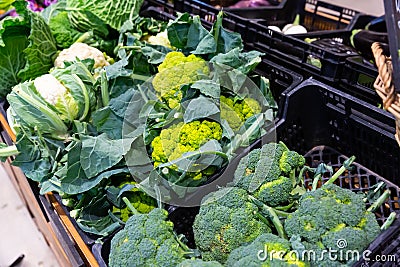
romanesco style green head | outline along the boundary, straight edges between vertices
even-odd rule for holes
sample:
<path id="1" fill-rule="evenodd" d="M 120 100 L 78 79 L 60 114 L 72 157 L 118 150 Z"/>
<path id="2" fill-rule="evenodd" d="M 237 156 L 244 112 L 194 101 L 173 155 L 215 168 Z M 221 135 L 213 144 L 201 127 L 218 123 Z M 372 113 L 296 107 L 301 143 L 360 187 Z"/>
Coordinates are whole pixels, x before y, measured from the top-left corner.
<path id="1" fill-rule="evenodd" d="M 185 259 L 185 249 L 180 246 L 173 232 L 173 223 L 167 220 L 168 214 L 165 210 L 157 208 L 146 214 L 136 214 L 130 217 L 127 221 L 125 227 L 114 236 L 111 242 L 111 248 L 109 258 L 109 266 L 128 266 L 132 267 L 153 266 L 176 266 Z"/>
<path id="2" fill-rule="evenodd" d="M 234 131 L 238 131 L 245 121 L 252 116 L 261 112 L 261 107 L 257 100 L 250 98 L 246 98 L 242 100 L 236 100 L 232 97 L 221 96 L 220 101 L 221 119 L 225 119 Z"/>
<path id="3" fill-rule="evenodd" d="M 289 241 L 272 234 L 266 233 L 268 234 L 262 234 L 249 244 L 245 244 L 234 250 L 230 254 L 226 263 L 226 267 L 231 267 L 252 266 L 257 267 L 280 266 L 295 266 L 302 267 L 309 266 L 305 263 L 296 258 L 296 255 L 289 254 L 291 247 Z M 263 251 L 264 252 L 259 254 L 259 251 Z"/>
<path id="4" fill-rule="evenodd" d="M 130 190 L 125 192 L 124 191 L 124 196 L 129 200 L 132 205 L 138 212 L 143 213 L 148 213 L 152 210 L 157 207 L 157 200 L 146 194 L 146 193 L 135 187 Z M 122 221 L 126 222 L 129 218 L 129 217 L 133 215 L 132 211 L 126 206 L 123 208 L 118 208 L 114 206 L 113 209 L 113 213 L 118 216 L 119 216 Z M 137 183 L 133 181 L 127 181 L 118 186 L 121 188 L 126 185 L 134 185 Z"/>
<path id="5" fill-rule="evenodd" d="M 161 99 L 167 103 L 170 108 L 174 108 L 178 106 L 182 98 L 182 93 L 180 90 L 181 85 L 191 84 L 209 74 L 209 70 L 207 62 L 201 58 L 192 54 L 186 57 L 182 52 L 173 51 L 167 54 L 163 62 L 159 65 L 158 70 L 159 71 L 154 77 L 152 83 L 153 87 Z"/>
<path id="6" fill-rule="evenodd" d="M 186 124 L 182 122 L 171 126 L 162 130 L 159 136 L 155 137 L 152 142 L 151 145 L 153 151 L 151 155 L 154 162 L 154 166 L 156 167 L 161 164 L 180 158 L 184 153 L 197 150 L 205 143 L 213 139 L 219 141 L 222 137 L 222 129 L 219 123 L 204 120 L 202 121 L 193 121 Z M 199 180 L 203 178 L 203 174 L 208 175 L 212 174 L 215 170 L 212 166 L 200 172 L 196 173 L 192 173 L 191 178 L 194 180 Z"/>
<path id="7" fill-rule="evenodd" d="M 248 200 L 248 195 L 246 191 L 242 189 L 233 187 L 221 189 L 206 196 L 202 202 L 199 213 L 196 217 L 194 222 L 193 229 L 196 245 L 202 252 L 203 260 L 215 260 L 221 263 L 225 262 L 230 252 L 243 244 L 251 242 L 261 234 L 271 232 L 269 227 L 257 217 L 258 207 Z"/>

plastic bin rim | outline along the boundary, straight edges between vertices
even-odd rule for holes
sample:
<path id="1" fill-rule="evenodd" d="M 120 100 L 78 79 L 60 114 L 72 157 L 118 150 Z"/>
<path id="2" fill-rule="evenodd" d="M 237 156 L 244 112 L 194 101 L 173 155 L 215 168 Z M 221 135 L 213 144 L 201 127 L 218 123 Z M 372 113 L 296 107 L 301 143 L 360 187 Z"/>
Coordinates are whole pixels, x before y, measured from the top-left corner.
<path id="1" fill-rule="evenodd" d="M 290 91 L 285 95 L 290 96 L 292 95 L 301 88 L 309 86 L 314 86 L 316 85 L 325 88 L 334 93 L 351 101 L 359 101 L 362 105 L 372 109 L 373 113 L 374 112 L 380 113 L 381 115 L 389 118 L 394 119 L 394 115 L 393 117 L 390 113 L 383 113 L 381 109 L 375 106 L 356 97 L 339 90 L 331 86 L 317 80 L 312 77 L 310 77 L 301 83 L 293 90 Z"/>

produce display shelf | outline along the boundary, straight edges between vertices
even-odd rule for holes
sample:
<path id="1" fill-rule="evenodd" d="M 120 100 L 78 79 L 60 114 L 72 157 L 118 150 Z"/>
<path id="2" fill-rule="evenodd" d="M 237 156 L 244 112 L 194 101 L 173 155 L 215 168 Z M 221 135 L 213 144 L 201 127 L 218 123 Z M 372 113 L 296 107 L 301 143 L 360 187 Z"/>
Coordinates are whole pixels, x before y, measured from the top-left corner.
<path id="1" fill-rule="evenodd" d="M 32 189 L 35 193 L 38 202 L 42 207 L 44 213 L 55 228 L 56 232 L 60 233 L 59 239 L 66 243 L 65 248 L 71 255 L 75 255 L 76 259 L 72 258 L 77 262 L 82 263 L 75 266 L 82 266 L 84 261 L 91 266 L 97 266 L 98 262 L 93 259 L 93 254 L 96 255 L 95 252 L 97 246 L 96 242 L 97 236 L 87 234 L 81 230 L 74 219 L 69 216 L 69 210 L 62 204 L 60 196 L 54 193 L 49 197 L 48 195 L 44 196 L 39 195 L 39 191 L 36 183 L 31 183 Z M 283 92 L 292 90 L 303 81 L 303 77 L 295 72 L 280 66 L 264 58 L 255 69 L 254 73 L 261 75 L 269 79 L 270 83 L 270 88 L 274 97 L 278 102 L 284 100 L 279 98 Z M 151 17 L 162 20 L 167 20 L 175 18 L 170 14 L 156 7 L 150 7 L 140 12 L 144 16 Z M 15 141 L 15 136 L 12 132 L 5 118 L 5 112 L 3 112 L 3 119 L 2 123 L 3 129 L 7 129 L 3 133 L 4 138 L 8 140 L 8 145 Z M 4 101 L 0 106 L 5 109 L 9 106 Z M 93 252 L 88 253 L 91 249 Z M 92 260 L 90 263 L 88 259 Z"/>
<path id="2" fill-rule="evenodd" d="M 377 238 L 368 248 L 371 252 L 370 258 L 389 252 L 396 257 L 397 262 L 391 262 L 390 267 L 400 263 L 400 245 L 398 241 L 398 234 L 400 230 L 400 191 L 399 187 L 400 161 L 400 151 L 394 137 L 395 129 L 382 122 L 390 122 L 393 118 L 385 113 L 381 113 L 378 108 L 313 79 L 308 79 L 293 90 L 283 93 L 285 101 L 282 119 L 266 135 L 249 149 L 243 152 L 242 157 L 252 149 L 259 147 L 266 143 L 277 140 L 283 141 L 289 148 L 305 155 L 307 164 L 312 167 L 316 167 L 320 162 L 325 162 L 337 170 L 349 156 L 356 155 L 355 168 L 345 173 L 336 181 L 337 185 L 355 192 L 368 192 L 372 186 L 381 181 L 385 182 L 391 193 L 390 199 L 375 212 L 378 221 L 381 225 L 393 210 L 398 213 L 397 220 L 389 229 L 381 233 Z M 178 234 L 185 234 L 190 246 L 194 245 L 191 227 L 195 216 L 198 212 L 198 207 L 187 208 L 183 207 L 170 208 L 169 209 L 170 214 L 169 218 L 173 221 Z M 102 266 L 107 266 L 111 237 L 102 244 L 94 244 L 93 253 Z M 229 165 L 227 169 L 215 184 L 222 186 L 231 180 L 238 161 Z M 308 185 L 309 179 L 306 175 L 304 180 Z M 361 262 L 357 262 L 355 266 L 360 266 Z M 323 178 L 324 182 L 329 178 Z"/>

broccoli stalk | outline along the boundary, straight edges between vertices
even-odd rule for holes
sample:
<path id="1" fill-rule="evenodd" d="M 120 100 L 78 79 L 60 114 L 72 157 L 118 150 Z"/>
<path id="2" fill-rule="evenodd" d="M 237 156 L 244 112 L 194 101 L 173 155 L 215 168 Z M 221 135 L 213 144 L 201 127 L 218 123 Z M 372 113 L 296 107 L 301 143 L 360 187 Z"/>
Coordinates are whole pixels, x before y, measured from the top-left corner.
<path id="1" fill-rule="evenodd" d="M 343 174 L 346 170 L 349 170 L 351 165 L 354 161 L 355 160 L 355 156 L 351 156 L 351 157 L 344 161 L 343 165 L 339 168 L 339 170 L 324 184 L 331 184 L 335 182 L 339 176 Z"/>
<path id="2" fill-rule="evenodd" d="M 320 181 L 323 174 L 328 171 L 331 173 L 332 173 L 332 168 L 324 163 L 322 163 L 318 165 L 318 166 L 315 170 L 312 186 L 312 191 L 316 190 L 318 185 L 319 180 Z"/>
<path id="3" fill-rule="evenodd" d="M 139 215 L 140 213 L 136 210 L 128 199 L 127 197 L 123 197 L 122 199 L 127 206 L 132 212 L 135 215 Z"/>
<path id="4" fill-rule="evenodd" d="M 196 249 L 191 249 L 181 240 L 187 238 L 182 234 L 178 236 L 174 231 L 174 235 L 176 240 L 182 249 L 183 249 L 184 253 L 183 253 L 185 257 L 190 258 L 197 258 L 201 256 L 200 251 Z"/>
<path id="5" fill-rule="evenodd" d="M 391 212 L 389 216 L 385 222 L 381 227 L 381 229 L 382 231 L 388 229 L 392 224 L 396 218 L 397 215 L 396 212 Z"/>
<path id="6" fill-rule="evenodd" d="M 249 200 L 250 200 L 261 209 L 261 214 L 267 216 L 272 222 L 278 234 L 281 238 L 283 238 L 287 239 L 283 226 L 278 216 L 278 212 L 280 214 L 287 214 L 285 213 L 277 210 L 266 205 L 254 197 L 250 195 L 249 196 Z"/>
<path id="7" fill-rule="evenodd" d="M 389 198 L 391 194 L 390 190 L 385 190 L 383 194 L 367 209 L 367 211 L 373 212 L 378 208 Z"/>
<path id="8" fill-rule="evenodd" d="M 383 181 L 371 187 L 370 189 L 374 189 L 373 191 L 369 191 L 367 195 L 363 200 L 365 202 L 367 202 L 377 197 L 379 197 L 379 194 L 383 193 L 380 191 L 384 189 L 385 189 L 386 185 Z"/>

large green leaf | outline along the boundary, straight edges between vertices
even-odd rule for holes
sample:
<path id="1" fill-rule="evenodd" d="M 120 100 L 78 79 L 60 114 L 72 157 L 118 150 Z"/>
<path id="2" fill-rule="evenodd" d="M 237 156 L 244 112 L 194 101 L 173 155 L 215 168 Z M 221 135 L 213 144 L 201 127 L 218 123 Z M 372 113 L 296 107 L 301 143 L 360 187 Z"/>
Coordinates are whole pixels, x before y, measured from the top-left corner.
<path id="1" fill-rule="evenodd" d="M 82 147 L 80 155 L 80 164 L 86 175 L 89 179 L 94 177 L 100 173 L 112 167 L 120 162 L 127 151 L 128 151 L 129 147 L 123 147 L 127 146 L 128 142 L 121 139 L 117 140 L 113 140 L 109 138 L 106 134 L 102 134 L 96 137 L 88 136 L 82 136 Z"/>
<path id="2" fill-rule="evenodd" d="M 60 12 L 65 10 L 66 8 L 66 0 L 58 0 L 57 3 L 52 4 L 47 7 L 40 13 L 41 15 L 48 24 L 50 20 L 50 19 L 55 16 Z"/>
<path id="3" fill-rule="evenodd" d="M 188 123 L 195 120 L 207 118 L 211 118 L 217 114 L 219 114 L 220 110 L 219 108 L 213 99 L 202 96 L 199 97 L 194 99 L 190 101 L 187 105 L 183 118 L 185 123 Z"/>
<path id="4" fill-rule="evenodd" d="M 28 43 L 27 36 L 23 33 L 23 29 L 19 30 L 21 28 L 18 27 L 14 29 L 9 28 L 3 33 L 3 37 L 1 38 L 5 45 L 4 47 L 0 46 L 0 75 L 1 79 L 0 88 L 0 98 L 5 98 L 7 94 L 11 91 L 12 87 L 21 82 L 17 75 L 20 70 L 25 66 L 26 61 L 23 54 L 23 50 L 27 47 Z"/>
<path id="5" fill-rule="evenodd" d="M 144 0 L 113 0 L 115 1 L 105 0 L 68 0 L 66 5 L 70 8 L 74 8 L 91 12 L 98 17 L 107 23 L 112 27 L 119 30 L 122 25 L 125 21 L 129 19 L 133 19 L 139 12 Z"/>
<path id="6" fill-rule="evenodd" d="M 54 38 L 51 32 L 49 27 L 45 21 L 40 15 L 33 12 L 29 12 L 30 19 L 31 23 L 31 30 L 29 38 L 29 45 L 24 51 L 27 62 L 24 69 L 23 69 L 18 73 L 18 77 L 25 81 L 26 80 L 32 79 L 37 77 L 48 72 L 54 65 L 53 64 L 57 51 L 56 43 Z"/>

